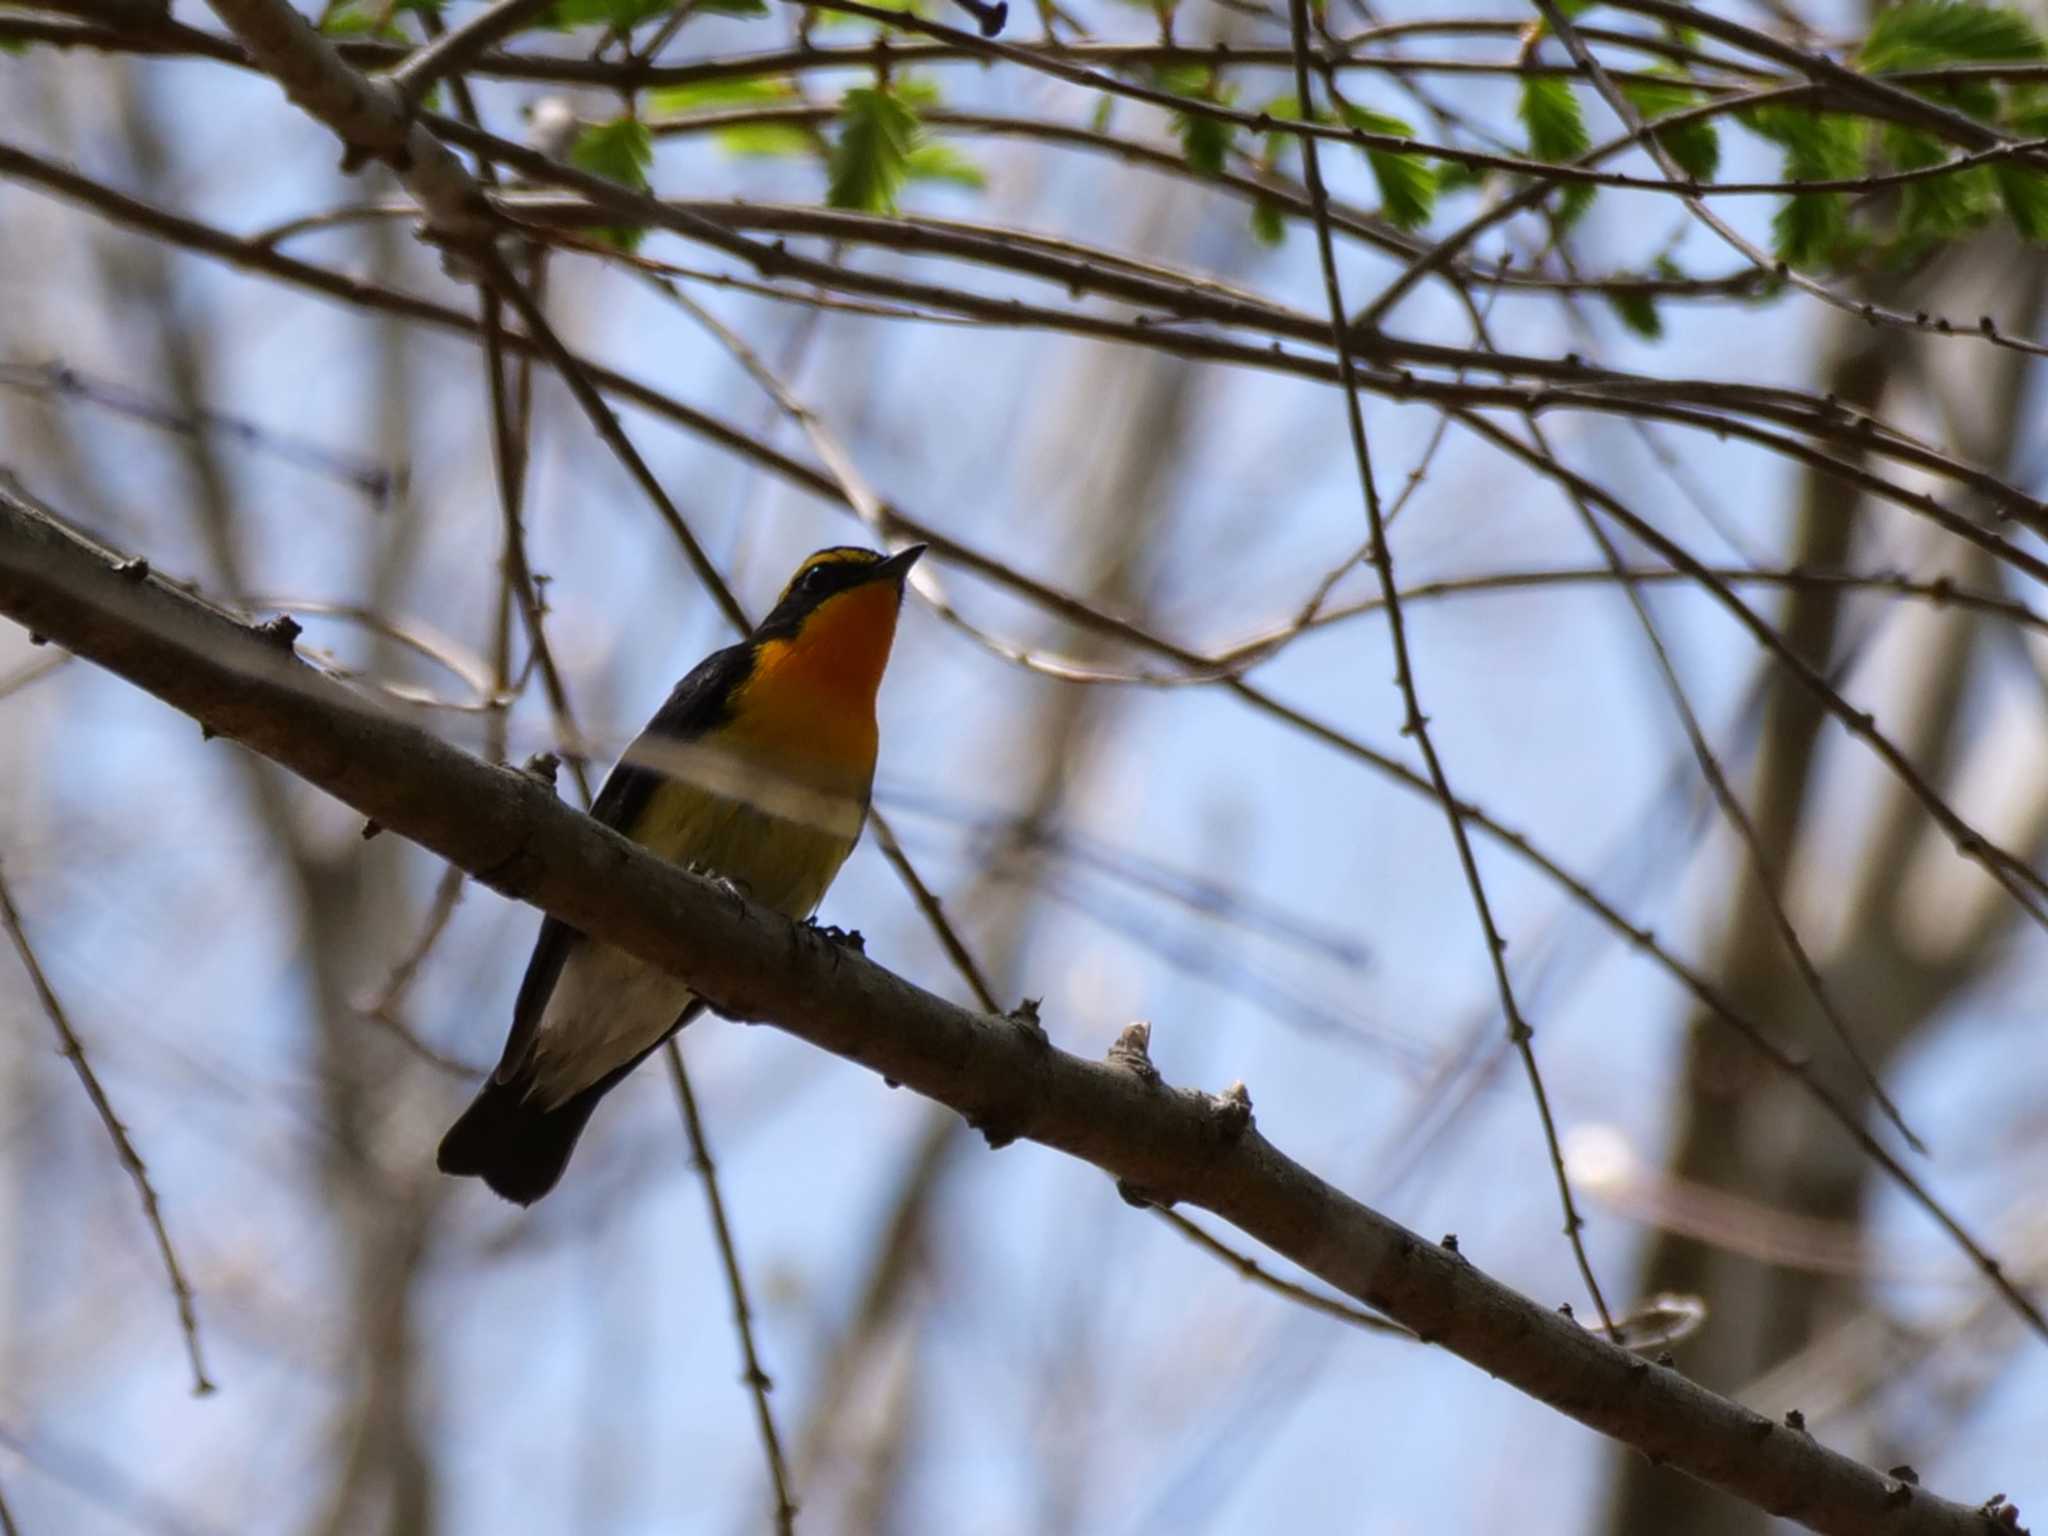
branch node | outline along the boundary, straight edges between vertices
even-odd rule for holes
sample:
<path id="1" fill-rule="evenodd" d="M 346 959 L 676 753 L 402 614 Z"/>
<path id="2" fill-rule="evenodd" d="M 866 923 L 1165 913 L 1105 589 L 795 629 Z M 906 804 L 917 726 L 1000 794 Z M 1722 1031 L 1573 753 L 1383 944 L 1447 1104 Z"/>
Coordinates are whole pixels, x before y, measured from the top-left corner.
<path id="1" fill-rule="evenodd" d="M 2004 1493 L 1995 1493 L 1978 1508 L 1987 1520 L 2014 1532 L 2024 1531 L 2019 1525 L 2019 1511 L 2017 1506 L 2008 1502 Z"/>
<path id="2" fill-rule="evenodd" d="M 557 792 L 557 777 L 561 760 L 556 753 L 544 751 L 530 755 L 518 770 L 523 775 L 548 789 L 552 793 Z"/>
<path id="3" fill-rule="evenodd" d="M 815 934 L 835 951 L 848 950 L 865 955 L 865 938 L 861 930 L 841 928 L 837 926 L 821 924 L 812 917 L 799 926 Z"/>
<path id="4" fill-rule="evenodd" d="M 1132 1073 L 1149 1086 L 1157 1086 L 1162 1082 L 1161 1076 L 1149 1057 L 1150 1023 L 1145 1021 L 1134 1021 L 1126 1026 L 1108 1050 L 1106 1058 L 1109 1064 Z"/>
<path id="5" fill-rule="evenodd" d="M 147 579 L 151 572 L 151 568 L 147 559 L 138 556 L 120 562 L 114 566 L 114 573 L 126 579 L 139 583 Z"/>
<path id="6" fill-rule="evenodd" d="M 1783 1420 L 1787 1427 L 1802 1433 L 1806 1432 L 1806 1421 L 1802 1411 L 1795 1408 L 1787 1410 Z"/>
<path id="7" fill-rule="evenodd" d="M 1918 1486 L 1921 1480 L 1915 1468 L 1904 1463 L 1888 1468 L 1887 1475 L 1901 1483 L 1912 1486 Z"/>
<path id="8" fill-rule="evenodd" d="M 1128 1204 L 1139 1209 L 1168 1209 L 1172 1203 L 1167 1197 L 1128 1180 L 1118 1179 L 1115 1184 L 1118 1194 Z"/>
<path id="9" fill-rule="evenodd" d="M 1040 1019 L 1041 998 L 1025 997 L 1005 1017 L 1030 1043 L 1042 1048 L 1050 1046 L 1049 1037 Z"/>
<path id="10" fill-rule="evenodd" d="M 964 1114 L 963 1118 L 970 1129 L 980 1133 L 984 1138 L 991 1151 L 1000 1150 L 1017 1141 L 1020 1133 L 1013 1123 L 993 1114 Z"/>
<path id="11" fill-rule="evenodd" d="M 1440 1241 L 1440 1247 L 1452 1254 L 1462 1256 L 1458 1236 L 1453 1232 L 1444 1234 Z"/>
<path id="12" fill-rule="evenodd" d="M 1211 1100 L 1218 1126 L 1226 1143 L 1240 1140 L 1253 1123 L 1252 1101 L 1246 1084 L 1241 1080 L 1236 1080 L 1221 1094 Z"/>
<path id="13" fill-rule="evenodd" d="M 366 819 L 362 826 L 360 834 L 361 840 L 366 842 L 379 836 L 384 830 L 383 825 L 374 819 Z"/>
<path id="14" fill-rule="evenodd" d="M 259 639 L 287 653 L 291 653 L 299 636 L 303 633 L 302 626 L 288 614 L 281 614 L 254 627 L 254 632 Z"/>

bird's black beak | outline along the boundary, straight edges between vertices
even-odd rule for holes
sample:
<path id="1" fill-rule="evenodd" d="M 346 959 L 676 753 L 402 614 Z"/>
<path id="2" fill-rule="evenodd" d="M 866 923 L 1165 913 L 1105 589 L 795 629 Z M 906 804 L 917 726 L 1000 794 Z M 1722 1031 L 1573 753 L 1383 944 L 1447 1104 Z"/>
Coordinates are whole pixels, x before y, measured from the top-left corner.
<path id="1" fill-rule="evenodd" d="M 885 578 L 901 584 L 906 578 L 911 568 L 925 552 L 928 546 L 924 544 L 913 544 L 877 564 L 872 571 L 877 579 Z"/>

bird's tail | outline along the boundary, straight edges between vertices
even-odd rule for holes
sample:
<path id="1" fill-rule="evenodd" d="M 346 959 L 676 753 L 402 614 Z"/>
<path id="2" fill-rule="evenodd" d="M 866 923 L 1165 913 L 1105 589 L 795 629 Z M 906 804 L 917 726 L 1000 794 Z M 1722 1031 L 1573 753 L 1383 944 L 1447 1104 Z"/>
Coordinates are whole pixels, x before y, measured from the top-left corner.
<path id="1" fill-rule="evenodd" d="M 496 1194 L 522 1205 L 530 1205 L 552 1189 L 561 1176 L 593 1109 L 613 1080 L 608 1079 L 549 1109 L 526 1095 L 526 1083 L 492 1079 L 442 1139 L 437 1156 L 438 1169 L 450 1175 L 480 1177 Z"/>

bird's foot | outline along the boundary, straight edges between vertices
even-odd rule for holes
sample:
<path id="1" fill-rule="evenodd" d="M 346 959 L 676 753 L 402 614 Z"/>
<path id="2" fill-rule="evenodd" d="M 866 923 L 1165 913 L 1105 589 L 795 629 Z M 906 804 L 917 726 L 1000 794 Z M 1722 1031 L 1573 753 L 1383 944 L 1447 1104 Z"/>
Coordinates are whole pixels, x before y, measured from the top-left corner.
<path id="1" fill-rule="evenodd" d="M 858 929 L 845 929 L 832 925 L 819 923 L 814 919 L 806 919 L 806 926 L 831 945 L 863 954 L 866 950 L 864 937 Z"/>
<path id="2" fill-rule="evenodd" d="M 1006 1016 L 1010 1023 L 1020 1030 L 1034 1045 L 1045 1046 L 1050 1044 L 1049 1037 L 1040 1019 L 1040 999 L 1027 997 Z"/>

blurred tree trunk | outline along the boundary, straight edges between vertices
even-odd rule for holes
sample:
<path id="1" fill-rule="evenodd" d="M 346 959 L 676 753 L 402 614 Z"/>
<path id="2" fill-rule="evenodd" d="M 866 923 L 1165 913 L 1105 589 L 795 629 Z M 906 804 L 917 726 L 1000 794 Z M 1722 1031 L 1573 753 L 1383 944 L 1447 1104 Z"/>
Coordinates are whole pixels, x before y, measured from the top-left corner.
<path id="1" fill-rule="evenodd" d="M 1780 890 L 1865 1056 L 1881 1075 L 1982 964 L 1987 947 L 2011 925 L 2016 910 L 2005 899 L 1981 900 L 1966 929 L 1938 954 L 1906 941 L 1909 864 L 1932 829 L 1921 805 L 1890 778 L 1858 830 L 1854 866 L 1818 826 L 1815 765 L 1826 715 L 1809 691 L 1780 670 L 1772 677 L 1749 804 L 1761 839 L 1777 854 L 1782 883 L 1825 891 L 1824 906 L 1800 910 L 1792 891 Z M 1872 1189 L 1870 1163 L 1782 1077 L 1772 1073 L 1710 1016 L 1691 1018 L 1668 1166 L 1675 1178 L 1742 1194 L 1785 1213 L 1853 1229 Z M 1679 1366 L 1717 1391 L 1736 1391 L 1869 1302 L 1860 1281 L 1779 1268 L 1672 1233 L 1658 1234 L 1645 1255 L 1640 1293 L 1669 1289 L 1706 1297 L 1710 1324 L 1679 1351 Z M 1834 1040 L 1783 949 L 1753 867 L 1745 861 L 1729 886 L 1715 977 L 1739 1007 L 1780 1024 L 1812 1057 L 1815 1076 L 1869 1119 L 1870 1090 Z M 1924 624 L 1932 641 L 1912 669 L 1892 678 L 1855 680 L 1906 753 L 1939 789 L 1954 774 L 1969 745 L 1957 734 L 1964 704 L 1983 669 L 1982 620 L 1946 610 Z M 1850 406 L 1900 418 L 1905 396 L 1952 344 L 1869 327 L 1838 314 L 1825 331 L 1820 386 Z M 1607 1527 L 1618 1536 L 1738 1536 L 1771 1528 L 1769 1516 L 1631 1457 L 1619 1470 Z M 1966 380 L 1942 379 L 1965 400 L 1938 429 L 1963 438 L 1956 451 L 2011 473 L 2023 448 L 2025 357 L 2007 350 L 1975 354 Z M 1982 290 L 2023 263 L 2026 292 L 2005 298 L 2029 335 L 2042 311 L 2041 267 L 2000 238 L 1954 254 L 1908 294 L 1871 292 L 1869 297 L 1905 308 L 1976 315 Z M 1860 494 L 1812 470 L 1804 475 L 1790 564 L 1826 570 L 1850 565 L 1879 528 L 1890 538 L 1901 530 L 1890 507 L 1863 524 Z M 1825 674 L 1840 662 L 1845 600 L 1838 592 L 1804 588 L 1789 593 L 1778 626 L 1797 652 Z M 1976 552 L 1946 574 L 1981 587 L 1994 580 L 1990 563 Z M 2008 844 L 2025 855 L 2040 843 L 2038 809 L 2027 837 Z M 1753 1403 L 1774 1416 L 1798 1404 Z"/>

